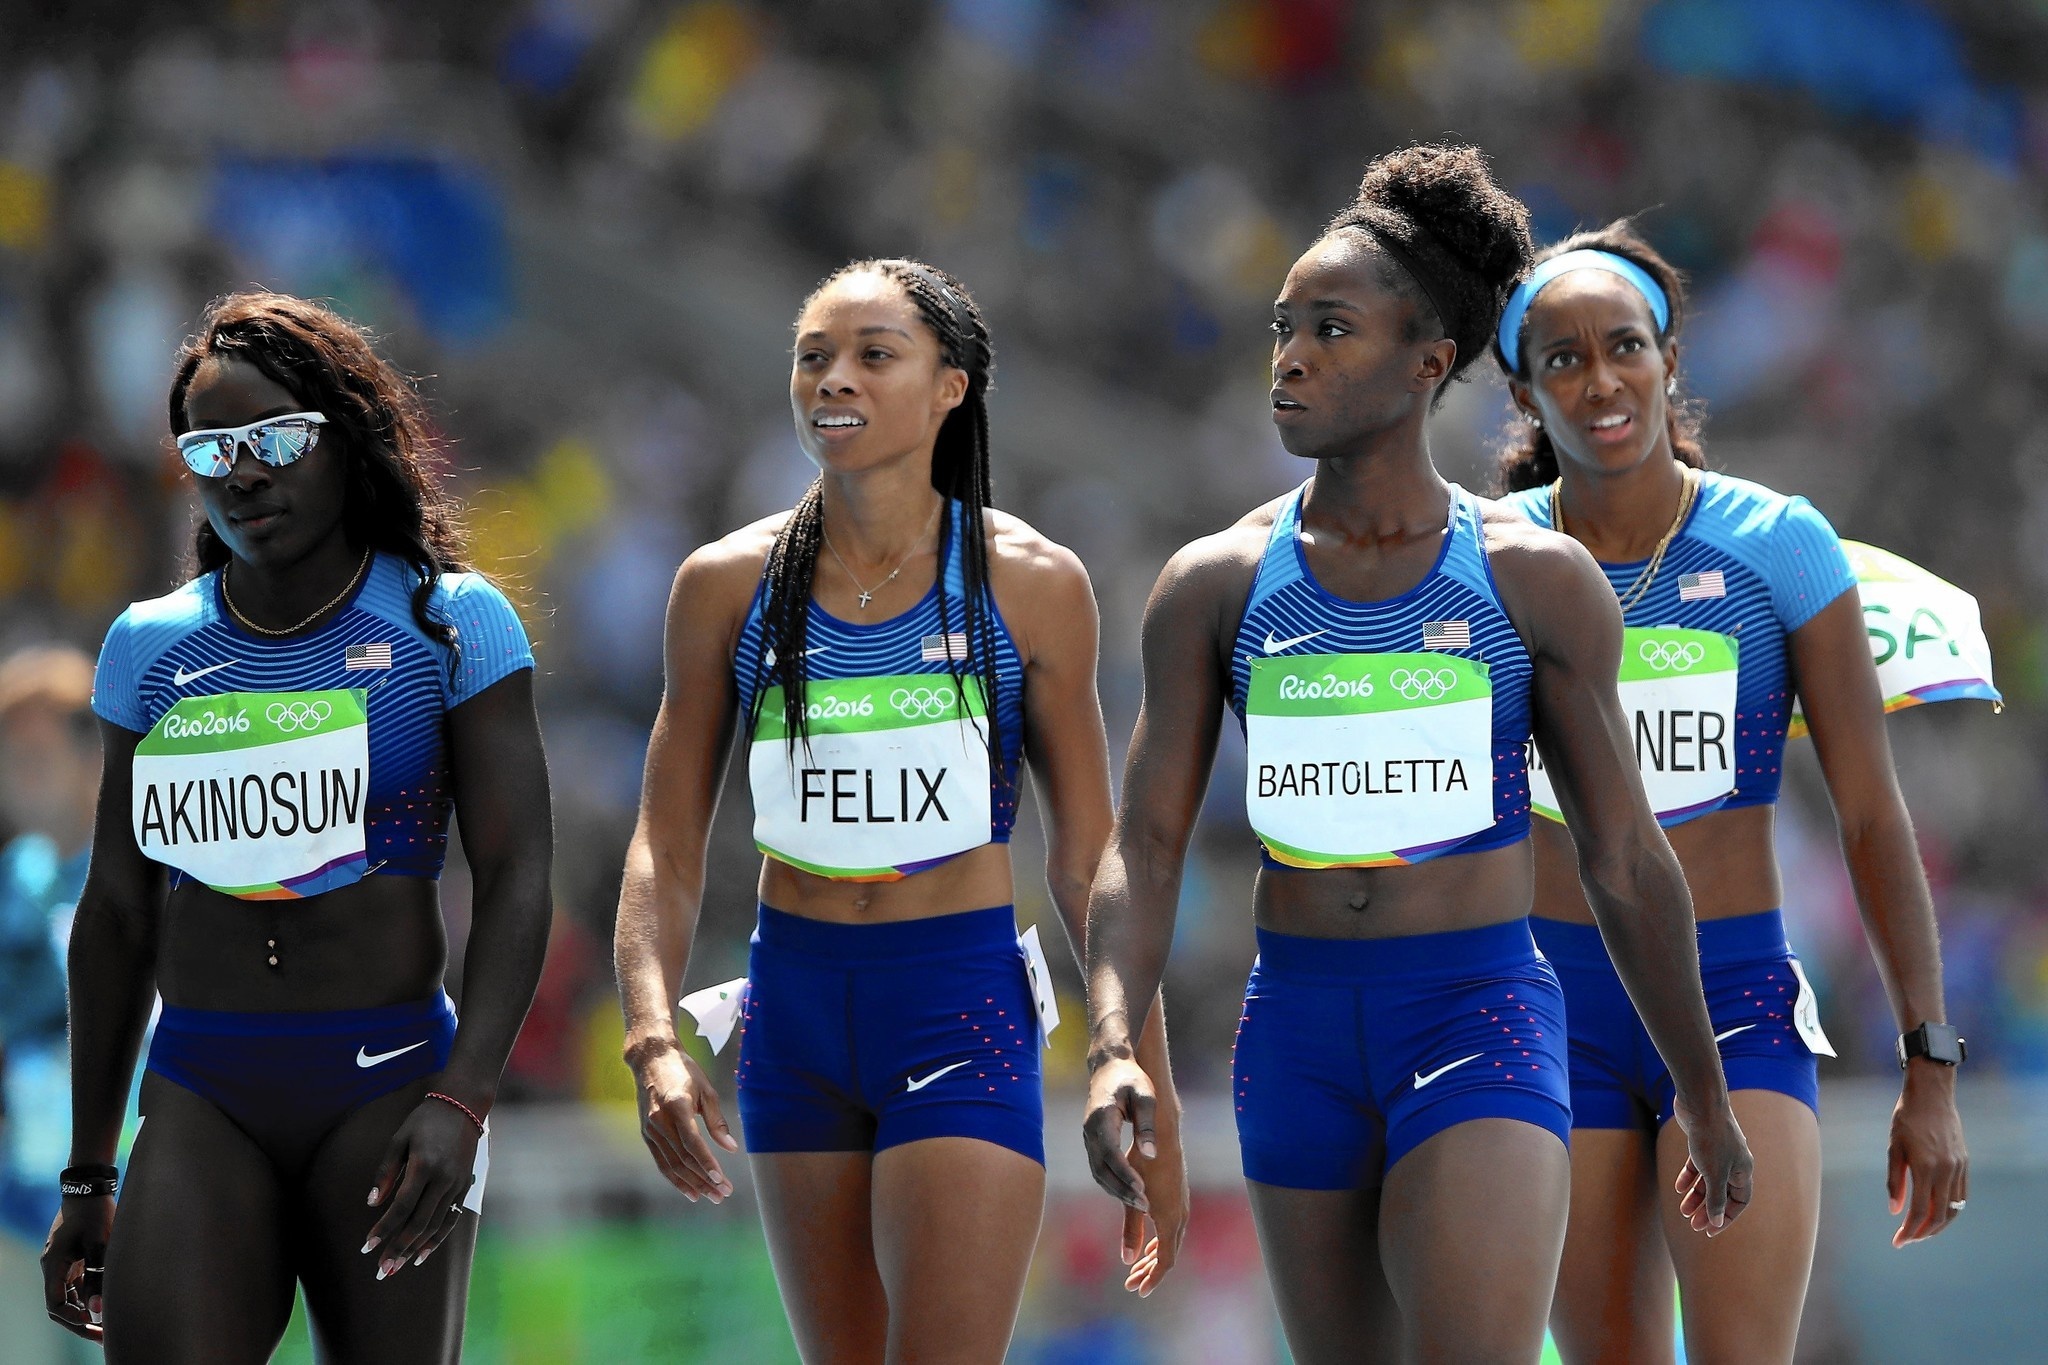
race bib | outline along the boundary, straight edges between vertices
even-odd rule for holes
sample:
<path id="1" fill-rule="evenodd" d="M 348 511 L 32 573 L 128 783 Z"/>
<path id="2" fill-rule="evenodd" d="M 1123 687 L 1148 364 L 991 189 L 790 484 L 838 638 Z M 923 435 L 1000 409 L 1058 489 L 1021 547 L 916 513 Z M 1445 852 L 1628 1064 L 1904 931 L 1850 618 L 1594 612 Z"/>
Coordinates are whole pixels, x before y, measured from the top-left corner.
<path id="1" fill-rule="evenodd" d="M 807 685 L 808 742 L 799 739 L 792 756 L 786 737 L 781 687 L 768 689 L 748 758 L 757 848 L 767 856 L 818 875 L 845 880 L 892 880 L 991 841 L 992 813 L 986 711 L 978 678 L 964 678 L 964 688 L 947 675 L 920 674 L 819 681 Z"/>
<path id="2" fill-rule="evenodd" d="M 357 880 L 365 874 L 364 798 L 368 783 L 368 723 L 363 689 L 282 693 L 230 693 L 179 700 L 137 745 L 133 766 L 132 827 L 140 851 L 224 893 L 249 900 L 313 896 Z"/>
<path id="3" fill-rule="evenodd" d="M 1733 738 L 1737 691 L 1737 640 L 1720 633 L 1673 627 L 1637 628 L 1625 628 L 1618 688 L 1623 712 L 1630 726 L 1638 765 L 1650 803 L 1662 825 L 1674 825 L 1715 809 L 1735 788 Z M 1554 788 L 1533 741 L 1528 748 L 1533 811 L 1547 819 L 1563 821 Z"/>
<path id="4" fill-rule="evenodd" d="M 1291 656 L 1252 659 L 1246 706 L 1247 764 L 1246 805 L 1251 825 L 1275 861 L 1302 868 L 1396 865 L 1417 860 L 1493 824 L 1492 697 L 1489 669 L 1480 662 L 1438 652 Z"/>
<path id="5" fill-rule="evenodd" d="M 2002 711 L 2002 696 L 1994 684 L 1991 655 L 1975 597 L 1899 556 L 1865 543 L 1841 542 L 1855 575 L 1866 627 L 1887 713 L 1927 702 L 1983 698 Z M 1788 735 L 1794 739 L 1809 730 L 1796 700 Z"/>

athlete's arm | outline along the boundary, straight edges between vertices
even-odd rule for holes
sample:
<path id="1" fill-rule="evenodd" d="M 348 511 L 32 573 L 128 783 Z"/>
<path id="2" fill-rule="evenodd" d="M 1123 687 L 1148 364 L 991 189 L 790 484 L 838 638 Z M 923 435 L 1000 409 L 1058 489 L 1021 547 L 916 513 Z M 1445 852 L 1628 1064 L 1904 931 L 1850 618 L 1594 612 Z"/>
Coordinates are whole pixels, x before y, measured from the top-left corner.
<path id="1" fill-rule="evenodd" d="M 725 541 L 692 554 L 678 572 L 666 615 L 664 695 L 650 737 L 639 815 L 626 857 L 615 934 L 615 959 L 625 1025 L 624 1060 L 635 1073 L 644 1139 L 661 1171 L 692 1203 L 701 1196 L 719 1203 L 733 1188 L 699 1127 L 700 1116 L 718 1146 L 737 1151 L 713 1086 L 697 1064 L 682 1048 L 675 1029 L 675 1011 L 701 907 L 707 844 L 718 801 L 721 771 L 732 744 L 737 698 L 730 670 L 737 621 L 760 570 L 760 557 L 738 564 Z"/>
<path id="2" fill-rule="evenodd" d="M 131 832 L 130 811 L 133 755 L 143 735 L 101 720 L 103 769 L 89 869 L 73 920 L 67 953 L 72 1100 L 71 1165 L 112 1164 L 116 1155 L 137 1053 L 151 1011 L 159 919 L 164 896 L 162 868 L 142 855 Z M 98 1341 L 97 1273 L 79 1287 L 85 1309 L 66 1305 L 65 1288 L 84 1279 L 85 1267 L 103 1267 L 114 1216 L 114 1198 L 65 1198 L 41 1259 L 49 1314 L 71 1332 Z"/>
<path id="3" fill-rule="evenodd" d="M 1490 554 L 1503 599 L 1533 658 L 1534 730 L 1577 848 L 1581 881 L 1619 975 L 1675 1082 L 1677 1114 L 1691 1150 L 1680 1184 L 1681 1209 L 1696 1230 L 1717 1231 L 1740 1213 L 1750 1197 L 1750 1153 L 1733 1115 L 1701 983 L 1691 899 L 1679 863 L 1657 824 L 1643 787 L 1617 691 L 1623 625 L 1612 590 L 1586 550 L 1568 538 L 1519 524 L 1507 529 L 1489 519 Z"/>
<path id="4" fill-rule="evenodd" d="M 996 571 L 999 589 L 1015 561 L 1016 607 L 1005 611 L 1025 649 L 1025 748 L 1047 836 L 1047 884 L 1078 962 L 1086 969 L 1088 897 L 1113 821 L 1106 735 L 1096 683 L 1100 616 L 1086 569 L 1071 551 L 1031 534 L 1004 535 Z M 1144 1168 L 1153 1211 L 1125 1210 L 1123 1262 L 1132 1268 L 1126 1286 L 1146 1296 L 1173 1265 L 1187 1224 L 1188 1198 L 1179 1134 L 1179 1106 L 1171 1084 L 1162 997 L 1155 993 L 1136 1044 L 1138 1062 L 1155 1081 L 1160 1101 L 1155 1115 L 1159 1156 Z"/>
<path id="5" fill-rule="evenodd" d="M 1136 1054 L 1129 1002 L 1151 1000 L 1159 990 L 1171 942 L 1186 854 L 1213 765 L 1226 688 L 1223 616 L 1233 589 L 1241 600 L 1250 574 L 1213 538 L 1182 549 L 1164 568 L 1147 605 L 1142 632 L 1143 698 L 1127 759 L 1122 800 L 1090 894 L 1087 942 L 1090 1078 L 1084 1136 L 1094 1177 L 1104 1189 L 1136 1210 L 1150 1209 L 1145 1180 L 1125 1154 L 1124 1123 L 1133 1127 L 1132 1149 L 1140 1159 L 1155 1156 L 1158 1083 Z"/>
<path id="6" fill-rule="evenodd" d="M 1946 1022 L 1940 952 L 1935 914 L 1907 809 L 1898 787 L 1884 720 L 1883 703 L 1857 593 L 1844 593 L 1790 635 L 1791 655 L 1802 704 L 1833 803 L 1843 849 L 1872 951 L 1902 1033 L 1926 1021 Z M 1893 1215 L 1906 1214 L 1893 1239 L 1895 1246 L 1936 1235 L 1955 1217 L 1950 1203 L 1967 1199 L 1967 1154 L 1955 1097 L 1955 1069 L 1920 1058 L 1908 1063 L 1890 1134 L 1887 1181 Z"/>
<path id="7" fill-rule="evenodd" d="M 533 696 L 533 670 L 521 667 L 447 712 L 448 765 L 463 851 L 473 876 L 472 922 L 465 952 L 460 1019 L 449 1062 L 432 1086 L 484 1116 L 495 1101 L 504 1066 L 538 987 L 551 923 L 552 827 L 548 776 Z M 479 1132 L 468 1116 L 451 1104 L 424 1099 L 395 1132 L 376 1174 L 370 1204 L 383 1210 L 367 1239 L 387 1276 L 426 1259 L 457 1226 L 460 1204 L 471 1183 Z"/>

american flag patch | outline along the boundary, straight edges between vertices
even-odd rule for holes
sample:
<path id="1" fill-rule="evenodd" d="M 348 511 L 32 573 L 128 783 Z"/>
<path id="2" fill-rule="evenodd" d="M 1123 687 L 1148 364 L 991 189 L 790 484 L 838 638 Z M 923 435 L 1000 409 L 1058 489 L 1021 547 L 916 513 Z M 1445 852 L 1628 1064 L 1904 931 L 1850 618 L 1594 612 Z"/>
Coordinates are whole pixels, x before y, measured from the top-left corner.
<path id="1" fill-rule="evenodd" d="M 345 647 L 344 658 L 344 671 L 388 669 L 392 667 L 392 647 L 390 643 L 351 644 Z"/>
<path id="2" fill-rule="evenodd" d="M 1423 644 L 1424 649 L 1456 650 L 1470 649 L 1471 641 L 1469 620 L 1455 620 L 1424 622 L 1422 626 Z"/>
<path id="3" fill-rule="evenodd" d="M 921 660 L 927 662 L 965 661 L 968 653 L 966 632 L 960 631 L 946 634 L 934 634 L 923 637 L 921 644 Z"/>
<path id="4" fill-rule="evenodd" d="M 1723 571 L 1715 570 L 1703 572 L 1682 574 L 1678 580 L 1680 602 L 1722 598 L 1727 596 Z"/>

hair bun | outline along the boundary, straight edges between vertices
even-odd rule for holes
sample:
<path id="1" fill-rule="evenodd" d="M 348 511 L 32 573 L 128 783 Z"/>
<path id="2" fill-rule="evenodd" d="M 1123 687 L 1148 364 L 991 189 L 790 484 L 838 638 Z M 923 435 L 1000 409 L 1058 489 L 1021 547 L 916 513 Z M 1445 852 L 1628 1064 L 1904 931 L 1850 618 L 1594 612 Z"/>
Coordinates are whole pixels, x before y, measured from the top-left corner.
<path id="1" fill-rule="evenodd" d="M 1528 268 L 1533 250 L 1527 209 L 1517 198 L 1499 186 L 1482 151 L 1468 145 L 1416 144 L 1376 158 L 1364 173 L 1355 203 L 1358 208 L 1378 207 L 1406 219 L 1435 240 L 1461 264 L 1502 292 Z"/>

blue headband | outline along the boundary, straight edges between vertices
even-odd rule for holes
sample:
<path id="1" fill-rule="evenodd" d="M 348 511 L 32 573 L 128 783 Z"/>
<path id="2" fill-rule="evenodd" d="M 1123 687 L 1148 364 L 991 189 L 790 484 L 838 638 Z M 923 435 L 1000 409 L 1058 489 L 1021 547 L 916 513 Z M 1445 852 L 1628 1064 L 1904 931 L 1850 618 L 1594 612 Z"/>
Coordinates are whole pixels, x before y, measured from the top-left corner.
<path id="1" fill-rule="evenodd" d="M 1538 294 L 1554 279 L 1576 270 L 1597 269 L 1619 276 L 1634 286 L 1648 303 L 1661 335 L 1669 326 L 1670 312 L 1667 296 L 1656 280 L 1636 263 L 1617 254 L 1592 248 L 1566 252 L 1542 262 L 1514 289 L 1502 314 L 1498 332 L 1498 347 L 1511 373 L 1520 374 L 1519 346 L 1526 315 Z"/>

